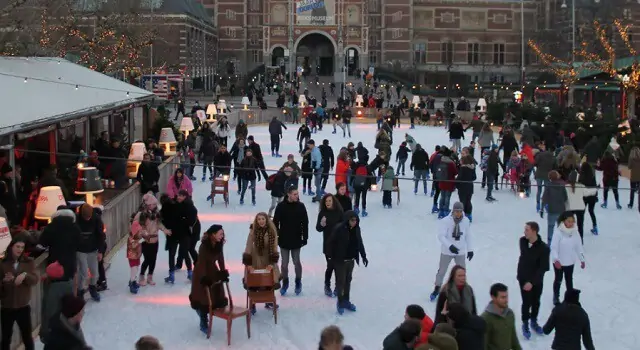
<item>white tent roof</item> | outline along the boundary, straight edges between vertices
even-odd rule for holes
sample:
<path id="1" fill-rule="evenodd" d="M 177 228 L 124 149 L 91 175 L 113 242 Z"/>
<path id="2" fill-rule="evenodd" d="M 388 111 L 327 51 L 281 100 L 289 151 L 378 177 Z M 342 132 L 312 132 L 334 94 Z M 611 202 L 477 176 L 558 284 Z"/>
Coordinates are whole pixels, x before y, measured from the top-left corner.
<path id="1" fill-rule="evenodd" d="M 53 123 L 61 120 L 76 118 L 154 98 L 153 93 L 60 58 L 50 58 L 0 57 L 0 104 L 6 108 L 0 116 L 0 134 L 4 134 L 35 127 L 42 123 Z"/>

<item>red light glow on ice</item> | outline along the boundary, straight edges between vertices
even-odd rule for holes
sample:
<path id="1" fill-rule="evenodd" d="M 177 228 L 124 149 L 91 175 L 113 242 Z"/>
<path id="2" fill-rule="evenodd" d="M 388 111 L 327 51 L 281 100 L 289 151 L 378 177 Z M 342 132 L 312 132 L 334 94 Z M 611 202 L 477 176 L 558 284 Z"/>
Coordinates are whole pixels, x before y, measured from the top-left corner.
<path id="1" fill-rule="evenodd" d="M 220 223 L 228 222 L 231 223 L 233 222 L 238 223 L 246 222 L 249 223 L 253 222 L 255 216 L 254 214 L 244 213 L 199 213 L 198 216 L 201 222 L 202 221 Z"/>

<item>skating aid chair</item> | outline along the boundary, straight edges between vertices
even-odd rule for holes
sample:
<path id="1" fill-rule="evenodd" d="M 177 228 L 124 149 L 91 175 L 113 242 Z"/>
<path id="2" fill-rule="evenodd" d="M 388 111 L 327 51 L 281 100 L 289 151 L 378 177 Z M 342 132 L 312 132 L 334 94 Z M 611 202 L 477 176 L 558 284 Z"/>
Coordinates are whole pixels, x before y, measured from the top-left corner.
<path id="1" fill-rule="evenodd" d="M 211 197 L 211 206 L 215 205 L 214 204 L 216 194 L 222 194 L 225 206 L 228 206 L 229 202 L 229 178 L 228 180 L 229 175 L 222 175 L 227 176 L 227 180 L 224 180 L 224 177 L 215 177 L 211 186 L 211 191 L 210 195 Z"/>
<path id="2" fill-rule="evenodd" d="M 209 301 L 209 321 L 207 335 L 207 339 L 209 339 L 212 332 L 213 318 L 216 317 L 226 320 L 227 326 L 227 334 L 228 346 L 231 346 L 231 339 L 232 323 L 235 318 L 246 317 L 247 335 L 250 339 L 250 334 L 251 314 L 248 309 L 234 306 L 233 301 L 228 282 L 226 282 L 225 286 L 229 302 L 228 306 L 217 309 L 213 309 L 213 304 L 211 298 L 210 288 L 206 286 L 206 290 Z"/>
<path id="3" fill-rule="evenodd" d="M 257 303 L 273 303 L 273 312 L 275 324 L 277 324 L 277 317 L 278 307 L 275 294 L 274 283 L 274 271 L 272 270 L 255 270 L 251 272 L 247 270 L 245 276 L 245 283 L 247 291 L 247 308 L 249 309 Z"/>

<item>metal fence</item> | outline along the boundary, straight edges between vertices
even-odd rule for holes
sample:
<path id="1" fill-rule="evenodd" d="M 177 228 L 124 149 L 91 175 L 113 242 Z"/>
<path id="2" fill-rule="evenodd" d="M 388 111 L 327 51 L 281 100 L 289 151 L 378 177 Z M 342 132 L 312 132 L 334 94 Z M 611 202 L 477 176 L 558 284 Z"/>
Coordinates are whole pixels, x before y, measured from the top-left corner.
<path id="1" fill-rule="evenodd" d="M 110 254 L 129 233 L 130 217 L 139 207 L 141 199 L 140 187 L 139 184 L 135 184 L 108 202 L 104 209 L 102 216 L 103 221 L 106 227 L 107 251 L 105 257 L 105 262 L 111 259 L 114 254 Z M 42 302 L 44 294 L 42 282 L 32 288 L 32 292 L 30 304 L 31 308 L 31 318 L 33 329 L 33 336 L 35 337 L 39 334 L 39 330 L 41 323 L 41 314 Z M 172 156 L 159 166 L 160 176 L 159 184 L 160 193 L 165 190 L 169 179 L 177 166 L 176 163 L 176 157 Z M 14 350 L 22 348 L 22 343 L 17 325 L 14 325 L 14 330 L 10 349 Z M 37 272 L 40 276 L 45 273 L 47 253 L 44 253 L 35 260 Z"/>

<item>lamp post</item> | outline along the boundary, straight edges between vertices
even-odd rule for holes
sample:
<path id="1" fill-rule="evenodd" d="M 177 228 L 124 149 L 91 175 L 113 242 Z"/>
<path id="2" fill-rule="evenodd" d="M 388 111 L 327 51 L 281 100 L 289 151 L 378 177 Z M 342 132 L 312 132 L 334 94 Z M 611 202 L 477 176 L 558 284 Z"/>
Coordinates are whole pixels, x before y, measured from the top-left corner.
<path id="1" fill-rule="evenodd" d="M 525 42 L 524 19 L 524 0 L 521 0 L 521 14 L 520 18 L 521 22 L 521 89 L 523 89 L 524 91 L 525 79 Z"/>

